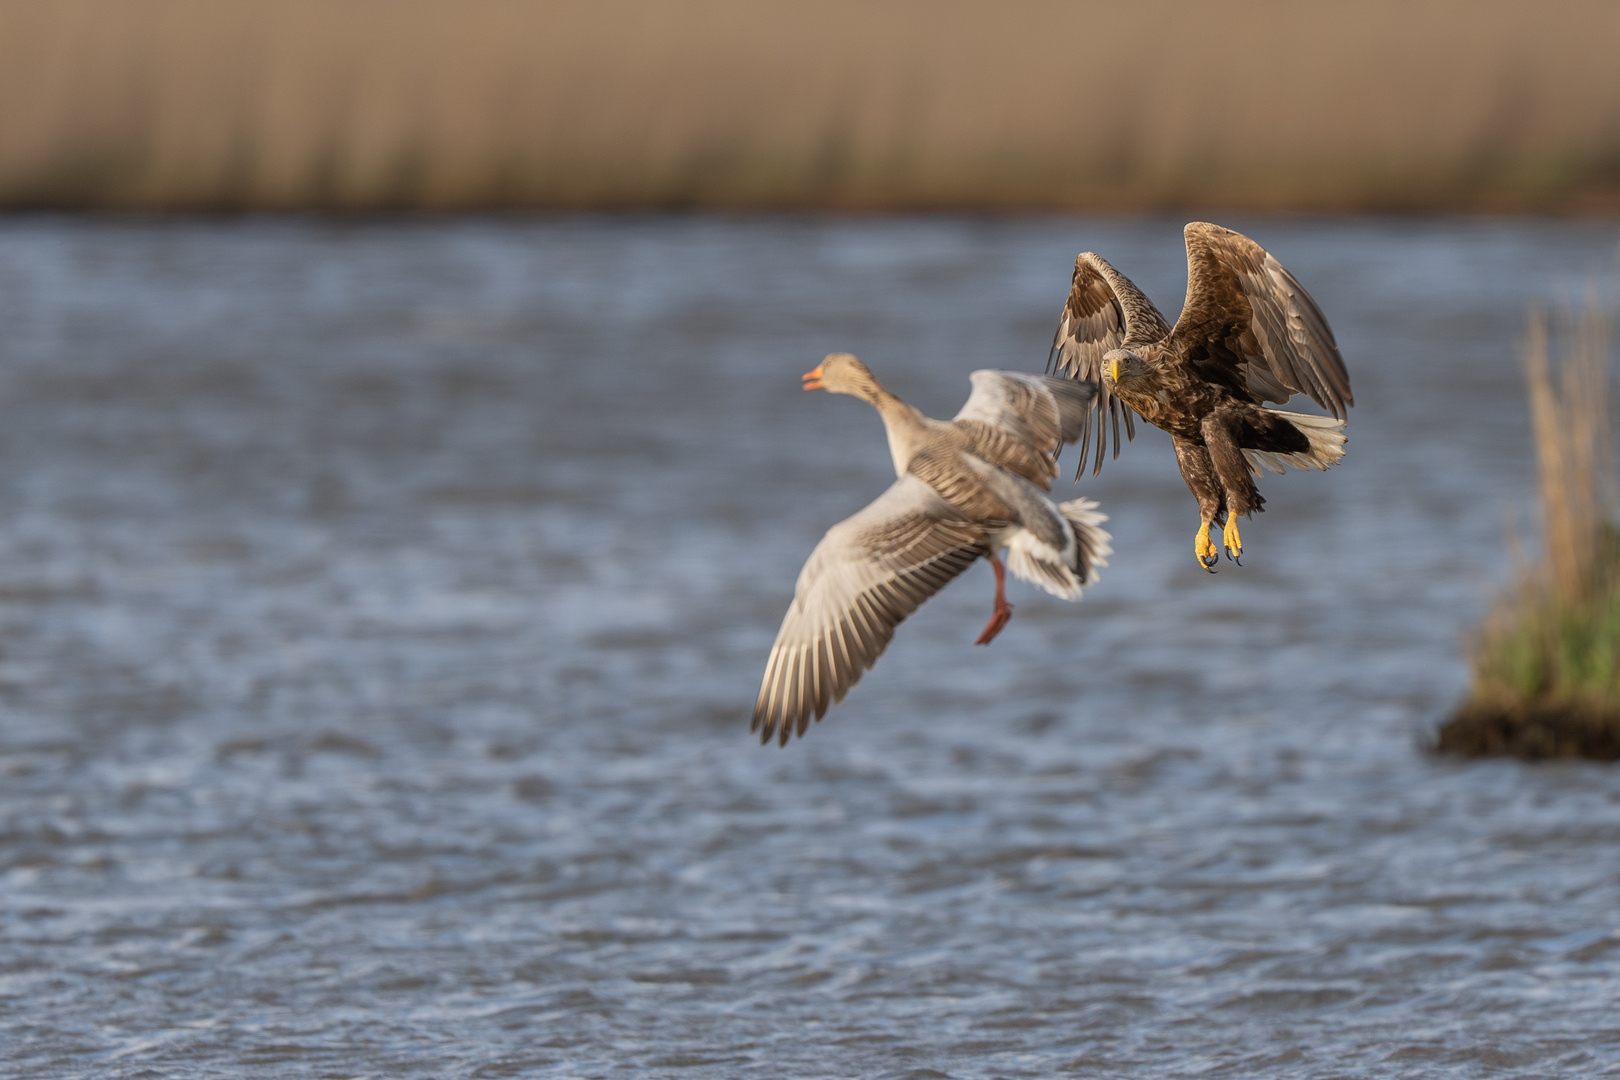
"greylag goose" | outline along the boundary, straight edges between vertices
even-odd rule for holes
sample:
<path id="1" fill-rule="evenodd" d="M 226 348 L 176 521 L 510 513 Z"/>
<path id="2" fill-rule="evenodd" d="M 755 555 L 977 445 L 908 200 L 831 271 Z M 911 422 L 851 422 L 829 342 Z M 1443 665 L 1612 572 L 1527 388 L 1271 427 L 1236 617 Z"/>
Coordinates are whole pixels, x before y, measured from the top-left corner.
<path id="1" fill-rule="evenodd" d="M 1043 494 L 1057 474 L 1057 451 L 1080 436 L 1096 386 L 1054 377 L 988 370 L 972 372 L 972 394 L 952 421 L 932 420 L 887 391 L 854 355 L 835 352 L 803 377 L 805 389 L 856 396 L 876 407 L 884 423 L 898 480 L 866 508 L 831 528 L 809 556 L 767 662 L 751 725 L 764 742 L 803 734 L 871 668 L 902 620 L 979 558 L 989 559 L 997 577 L 993 613 L 976 643 L 989 644 L 1011 618 L 999 550 L 1007 549 L 1006 569 L 1060 597 L 1076 601 L 1112 551 L 1095 502 L 1081 498 L 1056 505 Z"/>
<path id="2" fill-rule="evenodd" d="M 1304 288 L 1276 259 L 1249 238 L 1211 223 L 1194 222 L 1185 227 L 1189 280 L 1185 304 L 1174 329 L 1133 284 L 1096 253 L 1078 255 L 1047 367 L 1101 385 L 1082 426 L 1080 468 L 1085 468 L 1092 414 L 1107 411 L 1109 423 L 1097 422 L 1094 475 L 1101 468 L 1111 423 L 1114 456 L 1118 457 L 1121 413 L 1128 438 L 1134 438 L 1132 411 L 1172 435 L 1179 469 L 1200 506 L 1201 524 L 1195 535 L 1195 556 L 1212 573 L 1220 553 L 1209 537 L 1211 525 L 1224 516 L 1223 541 L 1229 558 L 1240 559 L 1243 548 L 1236 518 L 1264 509 L 1254 478 L 1265 469 L 1326 469 L 1344 457 L 1344 418 L 1353 401 L 1347 371 L 1324 315 Z M 1327 417 L 1262 408 L 1266 401 L 1281 404 L 1302 392 L 1333 415 Z"/>

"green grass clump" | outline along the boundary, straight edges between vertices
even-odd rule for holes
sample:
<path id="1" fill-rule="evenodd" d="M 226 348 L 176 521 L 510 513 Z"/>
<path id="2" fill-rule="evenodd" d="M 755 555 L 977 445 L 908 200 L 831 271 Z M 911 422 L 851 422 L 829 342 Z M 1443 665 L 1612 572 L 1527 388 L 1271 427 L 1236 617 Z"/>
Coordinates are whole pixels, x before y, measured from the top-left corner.
<path id="1" fill-rule="evenodd" d="M 1480 632 L 1473 655 L 1473 684 L 1469 700 L 1440 732 L 1439 748 L 1468 755 L 1507 754 L 1531 758 L 1576 756 L 1620 761 L 1620 536 L 1611 527 L 1606 533 L 1601 578 L 1588 593 L 1570 603 L 1551 590 L 1530 588 L 1497 611 Z"/>
<path id="2" fill-rule="evenodd" d="M 1438 733 L 1438 748 L 1470 756 L 1504 754 L 1530 758 L 1571 757 L 1620 760 L 1620 534 L 1614 519 L 1616 499 L 1612 426 L 1608 403 L 1610 323 L 1594 296 L 1580 318 L 1569 320 L 1569 349 L 1554 377 L 1546 318 L 1532 312 L 1526 366 L 1541 495 L 1543 550 L 1539 563 L 1522 568 L 1517 588 L 1495 607 L 1478 634 L 1472 654 L 1473 680 L 1469 698 Z"/>

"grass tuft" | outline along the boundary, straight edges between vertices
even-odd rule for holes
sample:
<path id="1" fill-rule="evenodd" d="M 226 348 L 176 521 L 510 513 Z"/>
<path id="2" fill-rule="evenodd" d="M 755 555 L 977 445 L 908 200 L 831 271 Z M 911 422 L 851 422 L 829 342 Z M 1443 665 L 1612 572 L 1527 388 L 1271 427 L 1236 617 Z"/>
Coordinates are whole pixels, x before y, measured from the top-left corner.
<path id="1" fill-rule="evenodd" d="M 1553 330 L 1544 311 L 1531 310 L 1525 353 L 1525 369 L 1538 471 L 1544 540 L 1540 562 L 1521 568 L 1515 588 L 1495 606 L 1477 635 L 1472 654 L 1473 681 L 1469 698 L 1439 732 L 1437 748 L 1469 756 L 1508 754 L 1528 758 L 1577 757 L 1620 761 L 1620 530 L 1615 526 L 1616 480 L 1612 419 L 1609 402 L 1612 321 L 1593 289 L 1582 311 L 1558 320 L 1563 356 L 1553 364 Z"/>

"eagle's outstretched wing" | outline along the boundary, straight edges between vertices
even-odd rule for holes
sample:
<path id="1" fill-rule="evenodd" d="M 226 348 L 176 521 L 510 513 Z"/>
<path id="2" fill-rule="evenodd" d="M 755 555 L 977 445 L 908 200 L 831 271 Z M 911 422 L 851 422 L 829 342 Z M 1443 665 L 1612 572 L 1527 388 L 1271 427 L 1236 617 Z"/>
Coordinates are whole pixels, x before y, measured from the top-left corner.
<path id="1" fill-rule="evenodd" d="M 1061 447 L 1082 438 L 1096 393 L 1096 383 L 1056 377 L 983 369 L 971 373 L 973 392 L 952 422 L 969 434 L 975 454 L 1024 478 L 1046 490 L 1057 473 L 1056 456 Z"/>
<path id="2" fill-rule="evenodd" d="M 1047 370 L 1098 383 L 1098 392 L 1091 410 L 1087 413 L 1078 440 L 1080 444 L 1079 470 L 1083 471 L 1091 447 L 1090 429 L 1094 416 L 1105 411 L 1109 416 L 1097 423 L 1093 475 L 1100 471 L 1107 446 L 1116 458 L 1121 444 L 1119 431 L 1122 414 L 1127 439 L 1134 439 L 1133 414 L 1112 395 L 1101 375 L 1102 356 L 1109 351 L 1132 344 L 1156 342 L 1170 333 L 1170 326 L 1147 297 L 1134 284 L 1097 254 L 1085 251 L 1076 258 L 1070 293 L 1064 306 L 1049 355 Z"/>
<path id="3" fill-rule="evenodd" d="M 1248 237 L 1213 224 L 1194 221 L 1184 228 L 1190 273 L 1186 302 L 1170 341 L 1189 358 L 1204 377 L 1245 391 L 1257 402 L 1284 403 L 1296 393 L 1303 393 L 1341 420 L 1353 401 L 1347 372 L 1325 317 L 1308 293 L 1276 259 Z"/>
<path id="4" fill-rule="evenodd" d="M 987 551 L 987 537 L 927 484 L 908 473 L 863 510 L 832 527 L 810 555 L 799 577 L 794 597 L 768 659 L 751 726 L 766 743 L 775 733 L 784 746 L 795 731 L 802 736 L 812 718 L 818 720 L 870 669 L 891 640 L 896 626 Z"/>

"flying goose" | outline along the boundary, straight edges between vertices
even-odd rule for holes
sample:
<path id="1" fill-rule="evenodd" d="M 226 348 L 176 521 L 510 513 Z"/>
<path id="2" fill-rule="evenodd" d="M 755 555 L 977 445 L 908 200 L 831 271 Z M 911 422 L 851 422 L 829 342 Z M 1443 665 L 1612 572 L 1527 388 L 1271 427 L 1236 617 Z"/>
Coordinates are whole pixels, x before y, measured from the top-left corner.
<path id="1" fill-rule="evenodd" d="M 995 608 L 976 644 L 988 645 L 1009 621 L 1001 548 L 1014 575 L 1064 599 L 1077 600 L 1112 550 L 1094 501 L 1081 498 L 1056 505 L 1043 494 L 1057 474 L 1057 452 L 1080 436 L 1097 388 L 1091 382 L 984 369 L 971 373 L 973 390 L 962 410 L 950 422 L 930 419 L 886 390 L 859 359 L 849 353 L 833 353 L 803 377 L 805 389 L 853 395 L 875 406 L 883 420 L 898 480 L 866 508 L 831 528 L 807 559 L 767 663 L 751 724 L 764 743 L 776 735 L 784 746 L 795 732 L 801 736 L 869 670 L 892 638 L 895 627 L 978 558 L 988 558 L 996 574 Z"/>

